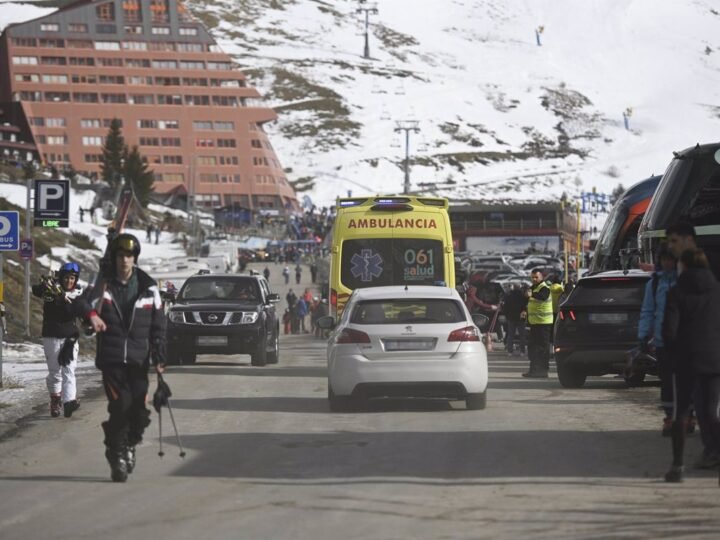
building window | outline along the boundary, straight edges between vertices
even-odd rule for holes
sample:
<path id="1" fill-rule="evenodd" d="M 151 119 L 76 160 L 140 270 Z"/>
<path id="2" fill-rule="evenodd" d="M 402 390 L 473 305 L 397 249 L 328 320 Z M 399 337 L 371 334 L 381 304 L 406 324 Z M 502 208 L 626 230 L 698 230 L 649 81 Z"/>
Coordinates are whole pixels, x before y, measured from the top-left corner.
<path id="1" fill-rule="evenodd" d="M 150 60 L 146 59 L 126 59 L 126 63 L 127 67 L 138 68 L 149 68 L 151 65 Z"/>
<path id="2" fill-rule="evenodd" d="M 67 40 L 67 48 L 88 49 L 93 49 L 94 45 L 93 41 L 89 40 Z"/>
<path id="3" fill-rule="evenodd" d="M 105 67 L 123 67 L 123 58 L 98 58 L 98 64 Z"/>
<path id="4" fill-rule="evenodd" d="M 115 41 L 95 41 L 94 45 L 96 50 L 103 50 L 120 51 L 120 43 Z"/>
<path id="5" fill-rule="evenodd" d="M 94 75 L 71 75 L 71 79 L 73 83 L 78 84 L 97 84 L 97 77 Z"/>
<path id="6" fill-rule="evenodd" d="M 47 144 L 50 145 L 64 145 L 68 143 L 68 139 L 65 135 L 55 136 L 57 135 L 53 135 L 51 136 L 47 136 Z"/>
<path id="7" fill-rule="evenodd" d="M 68 84 L 68 75 L 42 75 L 42 83 L 59 84 Z"/>
<path id="8" fill-rule="evenodd" d="M 163 27 L 153 26 L 151 29 L 151 33 L 154 35 L 169 35 L 170 33 L 170 28 L 168 27 Z"/>
<path id="9" fill-rule="evenodd" d="M 192 106 L 208 106 L 210 102 L 209 96 L 205 95 L 185 95 L 185 104 Z"/>
<path id="10" fill-rule="evenodd" d="M 12 41 L 13 45 L 19 47 L 36 47 L 37 42 L 35 38 L 29 38 L 19 37 L 17 38 L 13 38 Z"/>
<path id="11" fill-rule="evenodd" d="M 256 139 L 252 139 L 251 142 L 251 147 L 254 148 L 262 148 L 262 145 L 260 140 Z"/>
<path id="12" fill-rule="evenodd" d="M 217 106 L 236 107 L 238 106 L 238 101 L 236 97 L 232 96 L 212 96 L 212 101 L 213 105 Z"/>
<path id="13" fill-rule="evenodd" d="M 45 101 L 56 102 L 70 102 L 70 92 L 45 92 Z"/>
<path id="14" fill-rule="evenodd" d="M 111 124 L 113 119 L 111 119 L 105 118 L 107 119 L 103 119 L 103 127 L 105 128 L 109 128 Z M 123 126 L 123 121 L 120 119 L 114 119 L 119 123 L 119 127 L 122 128 Z"/>
<path id="15" fill-rule="evenodd" d="M 96 6 L 96 15 L 98 20 L 102 22 L 111 22 L 115 21 L 115 7 L 113 2 L 108 2 L 103 4 Z"/>
<path id="16" fill-rule="evenodd" d="M 82 136 L 82 146 L 102 146 L 104 143 L 104 137 L 100 136 Z"/>
<path id="17" fill-rule="evenodd" d="M 81 119 L 81 128 L 101 128 L 101 123 L 100 119 Z"/>
<path id="18" fill-rule="evenodd" d="M 42 117 L 30 117 L 29 119 L 29 123 L 31 126 L 40 127 L 44 127 L 44 118 Z"/>
<path id="19" fill-rule="evenodd" d="M 141 5 L 139 0 L 124 0 L 122 5 L 123 9 L 124 18 L 125 22 L 130 23 L 142 22 L 142 16 Z"/>
<path id="20" fill-rule="evenodd" d="M 101 103 L 126 103 L 126 95 L 118 93 L 102 93 L 101 96 Z"/>
<path id="21" fill-rule="evenodd" d="M 151 119 L 142 119 L 137 121 L 137 127 L 141 129 L 157 129 L 158 125 L 158 124 L 157 120 Z"/>
<path id="22" fill-rule="evenodd" d="M 232 68 L 232 63 L 228 62 L 214 62 L 208 61 L 207 64 L 207 69 L 210 70 L 231 70 Z"/>
<path id="23" fill-rule="evenodd" d="M 193 129 L 196 130 L 211 130 L 213 129 L 213 125 L 211 121 L 193 121 Z"/>
<path id="24" fill-rule="evenodd" d="M 59 32 L 60 28 L 59 24 L 57 23 L 41 23 L 40 26 L 40 30 L 44 32 Z"/>
<path id="25" fill-rule="evenodd" d="M 208 82 L 207 79 L 203 78 L 183 78 L 182 81 L 183 86 L 204 86 L 204 87 L 208 86 Z"/>
<path id="26" fill-rule="evenodd" d="M 214 122 L 214 129 L 220 131 L 233 131 L 234 129 L 234 122 L 228 121 L 227 122 L 223 121 L 218 121 Z"/>
<path id="27" fill-rule="evenodd" d="M 38 65 L 38 58 L 34 56 L 13 56 L 12 60 L 14 65 Z"/>
<path id="28" fill-rule="evenodd" d="M 39 82 L 39 76 L 36 74 L 15 74 L 15 81 L 18 82 Z"/>
<path id="29" fill-rule="evenodd" d="M 180 69 L 197 70 L 203 70 L 205 67 L 204 62 L 200 61 L 180 61 Z"/>
<path id="30" fill-rule="evenodd" d="M 241 81 L 233 79 L 211 79 L 211 86 L 217 87 L 230 88 L 239 88 L 245 86 L 244 81 Z"/>
<path id="31" fill-rule="evenodd" d="M 149 42 L 149 50 L 154 51 L 175 51 L 175 46 L 172 42 L 153 41 Z"/>
<path id="32" fill-rule="evenodd" d="M 180 77 L 155 77 L 155 84 L 162 86 L 180 86 Z"/>
<path id="33" fill-rule="evenodd" d="M 99 84 L 124 84 L 124 77 L 117 75 L 99 75 Z"/>
<path id="34" fill-rule="evenodd" d="M 155 174 L 155 180 L 157 181 L 171 183 L 184 183 L 184 175 L 181 173 L 164 173 L 162 174 Z"/>
<path id="35" fill-rule="evenodd" d="M 102 154 L 85 154 L 84 157 L 84 161 L 88 163 L 101 163 L 103 159 L 103 158 Z"/>
<path id="36" fill-rule="evenodd" d="M 41 65 L 67 65 L 67 60 L 65 57 L 47 56 L 43 56 L 41 59 Z"/>
<path id="37" fill-rule="evenodd" d="M 162 160 L 163 164 L 176 165 L 182 165 L 183 161 L 182 156 L 178 155 L 165 155 Z"/>
<path id="38" fill-rule="evenodd" d="M 128 50 L 145 51 L 148 49 L 147 42 L 141 41 L 127 41 L 122 43 L 122 49 Z"/>
<path id="39" fill-rule="evenodd" d="M 160 105 L 182 105 L 182 96 L 178 95 L 157 95 L 157 103 Z"/>
<path id="40" fill-rule="evenodd" d="M 153 68 L 158 69 L 171 69 L 173 70 L 177 69 L 177 62 L 169 60 L 152 60 L 151 64 Z"/>
<path id="41" fill-rule="evenodd" d="M 218 174 L 210 173 L 202 173 L 199 175 L 199 179 L 201 183 L 218 183 L 219 181 L 219 176 Z"/>
<path id="42" fill-rule="evenodd" d="M 203 45 L 198 43 L 178 43 L 176 46 L 176 50 L 179 52 L 202 53 L 203 51 Z"/>
<path id="43" fill-rule="evenodd" d="M 157 23 L 162 23 L 169 22 L 169 6 L 168 0 L 151 0 L 150 7 L 151 12 L 152 16 L 152 22 Z"/>
<path id="44" fill-rule="evenodd" d="M 143 27 L 141 26 L 137 26 L 127 25 L 123 28 L 126 34 L 135 35 L 142 35 L 143 33 Z"/>
<path id="45" fill-rule="evenodd" d="M 84 23 L 68 23 L 68 32 L 75 33 L 87 33 L 88 31 L 88 25 Z"/>
<path id="46" fill-rule="evenodd" d="M 128 101 L 131 104 L 137 104 L 150 105 L 154 104 L 154 95 L 150 94 L 130 94 Z"/>
<path id="47" fill-rule="evenodd" d="M 180 27 L 179 30 L 179 35 L 184 36 L 194 36 L 198 35 L 198 29 L 195 27 Z"/>
<path id="48" fill-rule="evenodd" d="M 46 38 L 48 39 L 39 39 L 39 47 L 52 48 L 65 48 L 65 43 L 63 39 Z"/>
<path id="49" fill-rule="evenodd" d="M 112 24 L 97 24 L 96 27 L 96 33 L 101 34 L 115 34 L 117 33 L 117 29 L 116 25 Z"/>
<path id="50" fill-rule="evenodd" d="M 167 147 L 180 147 L 181 145 L 181 138 L 165 137 L 161 139 L 162 146 Z"/>
<path id="51" fill-rule="evenodd" d="M 215 141 L 212 139 L 196 139 L 196 147 L 215 147 Z"/>
<path id="52" fill-rule="evenodd" d="M 130 85 L 152 85 L 152 77 L 134 76 L 127 76 L 127 83 Z"/>
<path id="53" fill-rule="evenodd" d="M 46 126 L 49 127 L 56 127 L 54 128 L 62 127 L 66 127 L 66 122 L 65 118 L 61 118 L 60 117 L 56 118 L 47 118 L 46 121 Z"/>
<path id="54" fill-rule="evenodd" d="M 73 95 L 73 101 L 80 103 L 98 103 L 99 101 L 97 93 L 75 92 Z"/>
<path id="55" fill-rule="evenodd" d="M 157 123 L 160 129 L 169 130 L 179 129 L 179 122 L 176 120 L 161 120 Z"/>
<path id="56" fill-rule="evenodd" d="M 140 146 L 160 146 L 160 143 L 159 138 L 155 137 L 141 137 L 139 138 Z"/>
<path id="57" fill-rule="evenodd" d="M 236 146 L 236 140 L 234 139 L 218 139 L 217 142 L 217 147 L 220 148 L 235 148 Z"/>
<path id="58" fill-rule="evenodd" d="M 94 58 L 90 57 L 69 57 L 69 65 L 86 66 L 94 66 L 95 62 Z"/>
<path id="59" fill-rule="evenodd" d="M 219 160 L 219 164 L 222 165 L 239 165 L 239 160 L 237 156 L 220 156 Z"/>
<path id="60" fill-rule="evenodd" d="M 216 166 L 217 164 L 217 158 L 214 156 L 198 156 L 197 159 L 197 164 L 200 166 Z"/>

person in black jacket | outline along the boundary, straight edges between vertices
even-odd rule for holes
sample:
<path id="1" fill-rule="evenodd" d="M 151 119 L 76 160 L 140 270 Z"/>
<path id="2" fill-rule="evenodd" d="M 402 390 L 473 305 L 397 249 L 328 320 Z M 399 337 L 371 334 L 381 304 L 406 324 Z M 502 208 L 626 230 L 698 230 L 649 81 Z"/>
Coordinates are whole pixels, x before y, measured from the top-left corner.
<path id="1" fill-rule="evenodd" d="M 527 307 L 528 301 L 522 286 L 518 283 L 512 283 L 508 292 L 505 296 L 502 311 L 506 318 L 507 324 L 506 347 L 507 353 L 516 356 L 521 356 L 525 354 L 526 342 Z M 519 341 L 517 350 L 515 350 L 514 341 L 516 332 L 517 332 Z"/>
<path id="2" fill-rule="evenodd" d="M 665 476 L 666 482 L 679 482 L 683 480 L 684 465 L 683 461 L 685 434 L 693 396 L 698 415 L 702 412 L 708 420 L 709 439 L 715 449 L 720 448 L 720 421 L 718 414 L 720 403 L 720 287 L 709 267 L 708 259 L 702 249 L 692 249 L 683 252 L 680 258 L 677 285 L 668 292 L 663 328 L 663 340 L 672 360 L 675 384 L 675 404 L 672 431 L 673 462 L 670 471 Z"/>
<path id="3" fill-rule="evenodd" d="M 83 317 L 90 308 L 82 296 L 83 290 L 77 283 L 80 269 L 77 263 L 70 262 L 63 265 L 58 272 L 58 280 L 45 279 L 32 287 L 33 295 L 44 299 L 42 332 L 43 344 L 48 370 L 46 382 L 50 397 L 50 413 L 52 417 L 59 417 L 62 408 L 65 417 L 70 417 L 79 407 L 75 374 L 79 347 L 78 342 L 79 334 L 76 324 L 76 319 Z"/>
<path id="4" fill-rule="evenodd" d="M 157 373 L 162 373 L 165 363 L 165 317 L 160 292 L 154 280 L 136 266 L 141 244 L 135 236 L 123 233 L 114 238 L 110 245 L 110 259 L 113 264 L 111 275 L 106 277 L 107 286 L 96 292 L 98 306 L 89 318 L 94 330 L 98 332 L 97 343 L 96 367 L 101 370 L 103 383 L 108 401 L 109 419 L 102 424 L 105 437 L 106 457 L 110 464 L 112 481 L 124 482 L 135 467 L 135 446 L 141 442 L 144 430 L 150 424 L 150 412 L 145 405 L 149 385 L 148 378 L 149 364 L 153 363 Z"/>

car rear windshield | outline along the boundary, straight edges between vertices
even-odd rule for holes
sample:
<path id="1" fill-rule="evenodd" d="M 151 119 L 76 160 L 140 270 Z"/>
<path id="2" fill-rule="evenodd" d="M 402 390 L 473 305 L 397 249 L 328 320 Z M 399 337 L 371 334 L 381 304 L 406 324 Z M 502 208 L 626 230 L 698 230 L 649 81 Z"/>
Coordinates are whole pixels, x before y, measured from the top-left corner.
<path id="1" fill-rule="evenodd" d="M 256 280 L 230 278 L 232 277 L 209 277 L 207 278 L 197 278 L 186 281 L 178 296 L 178 300 L 193 300 L 212 301 L 216 300 L 231 301 L 258 301 L 260 298 L 260 294 Z"/>
<path id="2" fill-rule="evenodd" d="M 438 281 L 444 281 L 443 243 L 438 240 L 399 238 L 370 238 L 347 240 L 342 243 L 341 268 L 341 282 L 350 289 L 388 285 L 415 284 L 426 284 L 431 285 Z"/>
<path id="3" fill-rule="evenodd" d="M 467 320 L 459 303 L 453 300 L 437 299 L 403 299 L 401 300 L 376 300 L 359 302 L 354 308 L 350 322 L 357 324 L 421 324 L 444 323 L 455 323 Z"/>
<path id="4" fill-rule="evenodd" d="M 641 306 L 647 279 L 635 278 L 601 278 L 579 282 L 569 300 L 573 306 L 583 306 L 612 307 L 617 305 L 628 306 Z"/>

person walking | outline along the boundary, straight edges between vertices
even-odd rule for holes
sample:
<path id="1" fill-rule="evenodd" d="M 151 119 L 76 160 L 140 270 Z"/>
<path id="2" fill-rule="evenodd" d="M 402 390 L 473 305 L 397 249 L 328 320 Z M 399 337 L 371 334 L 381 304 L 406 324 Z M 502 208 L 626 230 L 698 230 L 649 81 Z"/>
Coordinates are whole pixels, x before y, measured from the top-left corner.
<path id="1" fill-rule="evenodd" d="M 266 266 L 263 271 L 263 276 L 264 274 L 265 279 L 269 281 L 270 273 L 268 266 Z"/>
<path id="2" fill-rule="evenodd" d="M 674 398 L 674 414 L 672 426 L 672 466 L 665 476 L 665 482 L 682 482 L 684 474 L 684 446 L 690 409 L 693 398 L 698 417 L 703 416 L 707 420 L 706 434 L 711 440 L 712 447 L 720 448 L 720 286 L 711 271 L 704 251 L 700 249 L 690 249 L 682 253 L 678 267 L 677 285 L 669 290 L 662 330 L 663 342 L 672 355 L 675 393 Z"/>
<path id="3" fill-rule="evenodd" d="M 80 407 L 77 397 L 77 387 L 75 373 L 79 348 L 78 340 L 79 336 L 76 320 L 83 317 L 90 311 L 90 306 L 83 297 L 84 289 L 77 284 L 80 272 L 79 265 L 73 261 L 62 265 L 58 273 L 59 284 L 45 280 L 31 288 L 33 295 L 44 299 L 43 309 L 42 338 L 44 351 L 48 368 L 46 383 L 50 396 L 50 413 L 52 417 L 60 417 L 61 409 L 67 419 Z"/>
<path id="4" fill-rule="evenodd" d="M 531 274 L 532 287 L 527 291 L 526 296 L 528 298 L 527 317 L 530 328 L 528 344 L 528 355 L 530 362 L 529 370 L 521 375 L 527 378 L 547 378 L 549 370 L 550 336 L 552 329 L 553 319 L 552 300 L 549 287 L 545 281 L 541 270 L 535 269 Z"/>
<path id="5" fill-rule="evenodd" d="M 656 256 L 656 269 L 651 278 L 646 284 L 638 327 L 639 348 L 642 353 L 655 355 L 658 367 L 658 376 L 661 382 L 660 399 L 662 407 L 665 413 L 662 430 L 662 436 L 670 436 L 673 422 L 673 392 L 672 367 L 664 346 L 662 330 L 668 291 L 675 286 L 677 279 L 676 267 L 677 261 L 668 248 L 667 243 L 663 242 L 659 245 Z"/>
<path id="6" fill-rule="evenodd" d="M 314 261 L 310 266 L 311 279 L 311 283 L 314 284 L 316 283 L 317 277 L 318 268 L 316 263 Z"/>
<path id="7" fill-rule="evenodd" d="M 518 356 L 524 355 L 526 350 L 526 338 L 527 310 L 528 300 L 520 284 L 516 283 L 512 283 L 503 303 L 502 313 L 505 315 L 507 323 L 506 346 L 506 351 L 509 355 Z M 516 351 L 514 343 L 516 333 L 518 337 L 518 346 Z"/>
<path id="8" fill-rule="evenodd" d="M 306 328 L 306 318 L 308 314 L 308 305 L 304 297 L 302 296 L 297 300 L 296 307 L 296 314 L 299 322 L 298 333 L 308 333 L 308 331 Z"/>
<path id="9" fill-rule="evenodd" d="M 93 311 L 88 315 L 94 331 L 98 333 L 97 342 L 96 367 L 101 370 L 103 384 L 108 401 L 109 419 L 102 424 L 106 449 L 105 454 L 111 469 L 111 479 L 116 482 L 125 482 L 134 469 L 136 460 L 136 447 L 142 440 L 144 431 L 150 422 L 150 411 L 145 407 L 149 384 L 148 375 L 150 364 L 154 365 L 156 373 L 163 373 L 165 364 L 165 315 L 159 290 L 154 279 L 136 266 L 141 249 L 138 239 L 130 234 L 122 233 L 110 242 L 109 251 L 111 268 L 105 277 L 107 286 L 104 290 L 94 291 L 92 296 L 103 295 L 97 311 Z"/>
<path id="10" fill-rule="evenodd" d="M 284 278 L 286 286 L 288 283 L 289 285 L 289 280 L 290 272 L 289 267 L 286 265 L 283 269 L 282 274 Z"/>
<path id="11" fill-rule="evenodd" d="M 301 280 L 302 272 L 302 268 L 300 264 L 298 263 L 295 268 L 295 272 L 296 284 L 299 285 Z"/>

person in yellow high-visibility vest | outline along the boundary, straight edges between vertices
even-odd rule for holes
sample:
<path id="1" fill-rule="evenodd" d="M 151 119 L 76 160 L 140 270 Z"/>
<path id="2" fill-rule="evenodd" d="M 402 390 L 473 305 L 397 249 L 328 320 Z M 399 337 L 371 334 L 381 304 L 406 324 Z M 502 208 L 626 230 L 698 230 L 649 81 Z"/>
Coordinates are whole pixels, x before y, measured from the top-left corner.
<path id="1" fill-rule="evenodd" d="M 553 322 L 553 306 L 550 287 L 545 281 L 542 271 L 536 269 L 531 273 L 532 287 L 527 291 L 528 300 L 527 317 L 530 328 L 528 343 L 528 354 L 530 365 L 528 372 L 523 373 L 522 377 L 533 378 L 547 378 L 549 369 L 550 338 Z"/>

